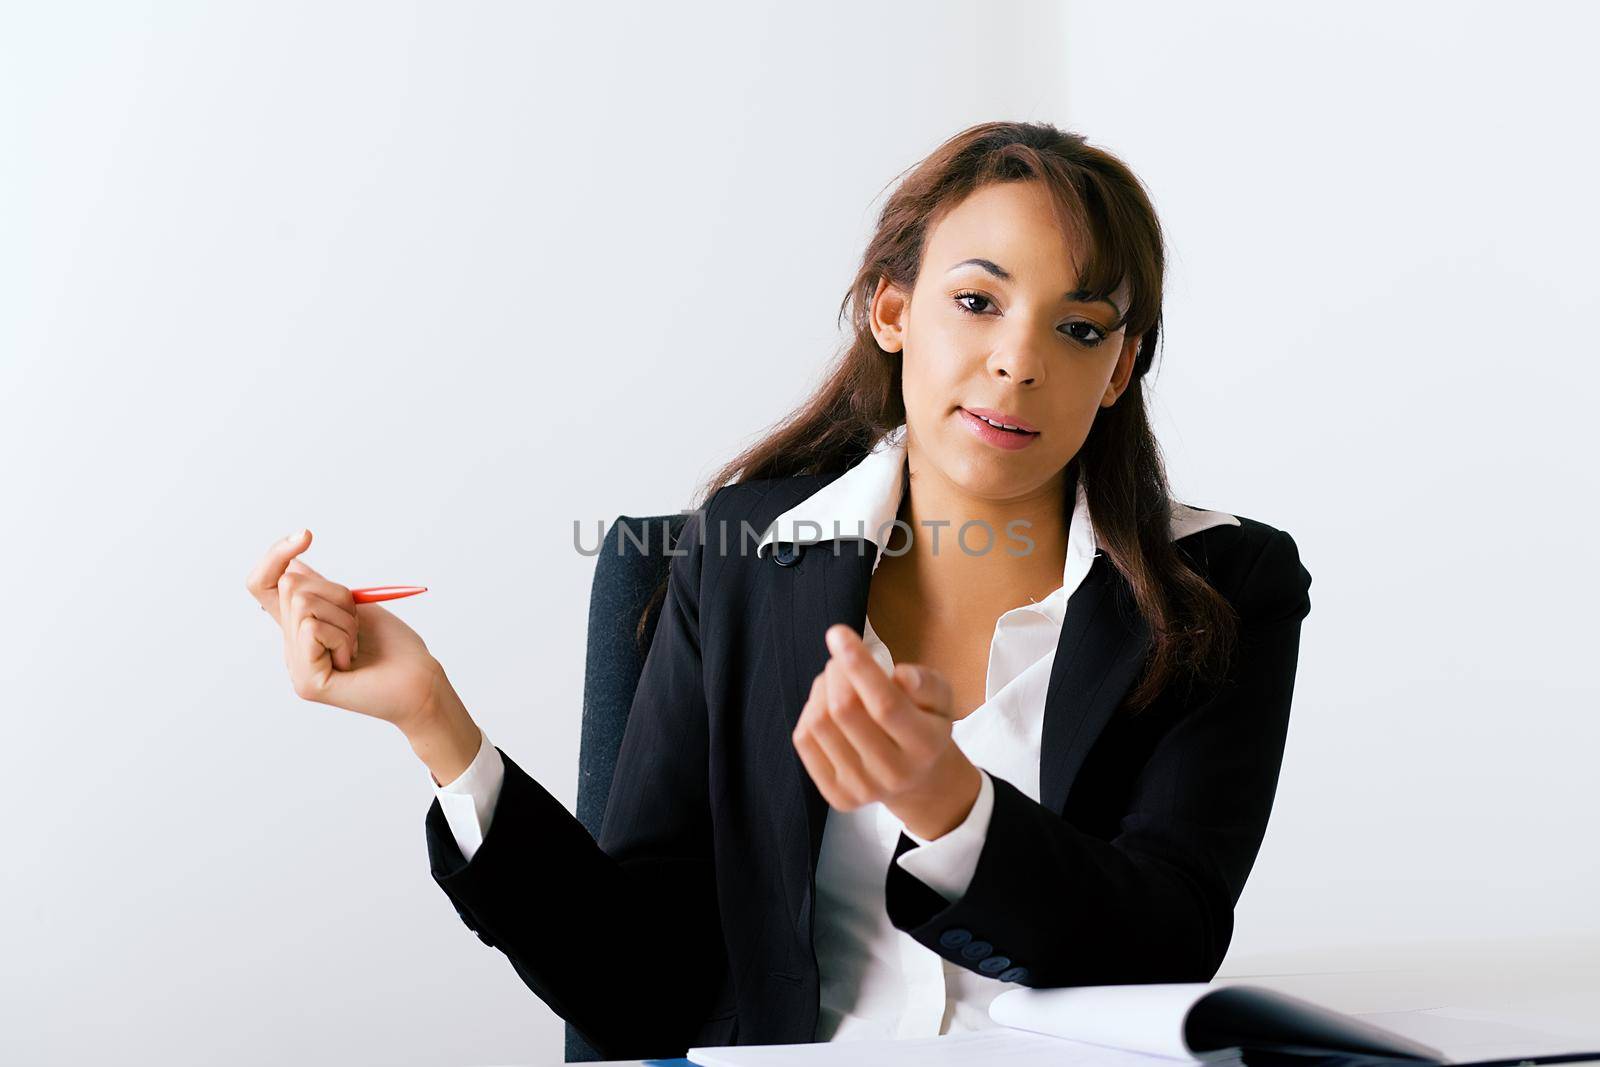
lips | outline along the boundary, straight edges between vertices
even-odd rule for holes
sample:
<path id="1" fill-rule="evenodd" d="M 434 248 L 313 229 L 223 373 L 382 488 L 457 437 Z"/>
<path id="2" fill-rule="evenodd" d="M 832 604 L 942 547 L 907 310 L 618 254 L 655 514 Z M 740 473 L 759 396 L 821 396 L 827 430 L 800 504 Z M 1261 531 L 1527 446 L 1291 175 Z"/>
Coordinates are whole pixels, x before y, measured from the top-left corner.
<path id="1" fill-rule="evenodd" d="M 1036 434 L 1040 431 L 1035 425 L 1017 416 L 994 409 L 979 407 L 963 407 L 966 411 L 999 426 L 1005 432 L 1020 432 L 1026 434 Z"/>
<path id="2" fill-rule="evenodd" d="M 1037 431 L 1025 431 L 1000 428 L 966 408 L 958 408 L 960 420 L 978 440 L 989 446 L 1009 452 L 1019 451 L 1032 446 L 1041 437 Z"/>

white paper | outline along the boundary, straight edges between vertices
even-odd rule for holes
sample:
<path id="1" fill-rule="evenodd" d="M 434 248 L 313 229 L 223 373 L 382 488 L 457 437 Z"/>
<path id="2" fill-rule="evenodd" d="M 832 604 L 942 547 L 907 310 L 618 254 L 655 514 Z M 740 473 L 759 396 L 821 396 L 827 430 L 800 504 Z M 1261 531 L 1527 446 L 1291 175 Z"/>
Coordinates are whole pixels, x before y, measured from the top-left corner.
<path id="1" fill-rule="evenodd" d="M 930 1038 L 861 1040 L 689 1049 L 688 1059 L 705 1067 L 803 1067 L 808 1064 L 851 1067 L 963 1067 L 1004 1061 L 1007 1067 L 1059 1067 L 1109 1065 L 1156 1067 L 1173 1062 L 1198 1063 L 1183 1040 L 1183 1023 L 1197 1001 L 1221 987 L 1213 982 L 1014 989 L 994 997 L 989 1009 L 995 1028 Z M 1589 1040 L 1589 1033 L 1540 1025 L 1545 1019 L 1440 1006 L 1402 1011 L 1347 1013 L 1354 1018 L 1441 1049 L 1452 1062 L 1600 1049 L 1600 1042 Z M 1226 1049 L 1209 1055 L 1233 1060 Z"/>
<path id="2" fill-rule="evenodd" d="M 1148 1067 L 1152 1061 L 1148 1056 L 999 1027 L 928 1038 L 898 1039 L 867 1039 L 806 1043 L 695 1048 L 688 1049 L 688 1060 L 704 1067 L 782 1067 L 826 1064 L 830 1067 L 971 1067 L 975 1064 L 1004 1064 L 1008 1067 L 1098 1067 L 1122 1065 L 1129 1067 Z"/>
<path id="3" fill-rule="evenodd" d="M 1218 987 L 1209 983 L 1169 983 L 1045 988 L 1019 988 L 1000 994 L 990 1003 L 989 1014 L 994 1021 L 1008 1027 L 1191 1063 L 1198 1059 L 1189 1050 L 1183 1038 L 1184 1020 L 1194 1003 Z"/>

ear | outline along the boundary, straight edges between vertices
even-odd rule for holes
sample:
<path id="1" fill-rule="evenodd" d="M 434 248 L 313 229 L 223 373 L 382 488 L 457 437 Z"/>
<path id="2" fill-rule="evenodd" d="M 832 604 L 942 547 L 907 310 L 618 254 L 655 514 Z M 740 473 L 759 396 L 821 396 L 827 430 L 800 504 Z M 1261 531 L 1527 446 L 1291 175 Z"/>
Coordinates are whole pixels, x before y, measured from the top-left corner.
<path id="1" fill-rule="evenodd" d="M 1142 335 L 1125 339 L 1110 381 L 1109 381 L 1100 406 L 1108 408 L 1114 404 L 1117 399 L 1126 389 L 1131 377 L 1136 355 Z"/>
<path id="2" fill-rule="evenodd" d="M 885 276 L 880 276 L 877 288 L 872 300 L 869 318 L 872 331 L 880 347 L 887 352 L 901 352 L 904 348 L 905 320 L 909 305 L 909 296 L 897 286 L 891 284 Z"/>

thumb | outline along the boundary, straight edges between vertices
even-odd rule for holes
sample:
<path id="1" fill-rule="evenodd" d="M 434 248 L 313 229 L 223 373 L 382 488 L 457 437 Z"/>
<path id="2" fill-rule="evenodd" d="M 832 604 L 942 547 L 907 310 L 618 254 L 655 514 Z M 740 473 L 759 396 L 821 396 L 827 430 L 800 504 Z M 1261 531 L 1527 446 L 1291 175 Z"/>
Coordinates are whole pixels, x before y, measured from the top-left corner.
<path id="1" fill-rule="evenodd" d="M 947 681 L 940 672 L 924 665 L 908 664 L 896 664 L 894 672 L 894 677 L 914 703 L 925 710 L 950 717 L 953 711 L 952 706 L 953 696 Z"/>

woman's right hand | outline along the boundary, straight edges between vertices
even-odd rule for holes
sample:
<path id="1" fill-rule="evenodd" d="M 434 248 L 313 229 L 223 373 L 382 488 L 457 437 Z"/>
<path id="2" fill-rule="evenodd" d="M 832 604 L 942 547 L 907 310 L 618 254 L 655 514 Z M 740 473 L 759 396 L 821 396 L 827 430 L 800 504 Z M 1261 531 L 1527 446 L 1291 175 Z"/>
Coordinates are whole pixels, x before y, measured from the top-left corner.
<path id="1" fill-rule="evenodd" d="M 273 544 L 247 577 L 246 588 L 283 631 L 285 659 L 294 693 L 303 699 L 366 714 L 391 723 L 410 736 L 433 715 L 448 685 L 442 670 L 419 635 L 395 615 L 377 604 L 356 604 L 350 589 L 326 578 L 296 558 L 310 545 L 310 531 L 304 531 Z"/>

